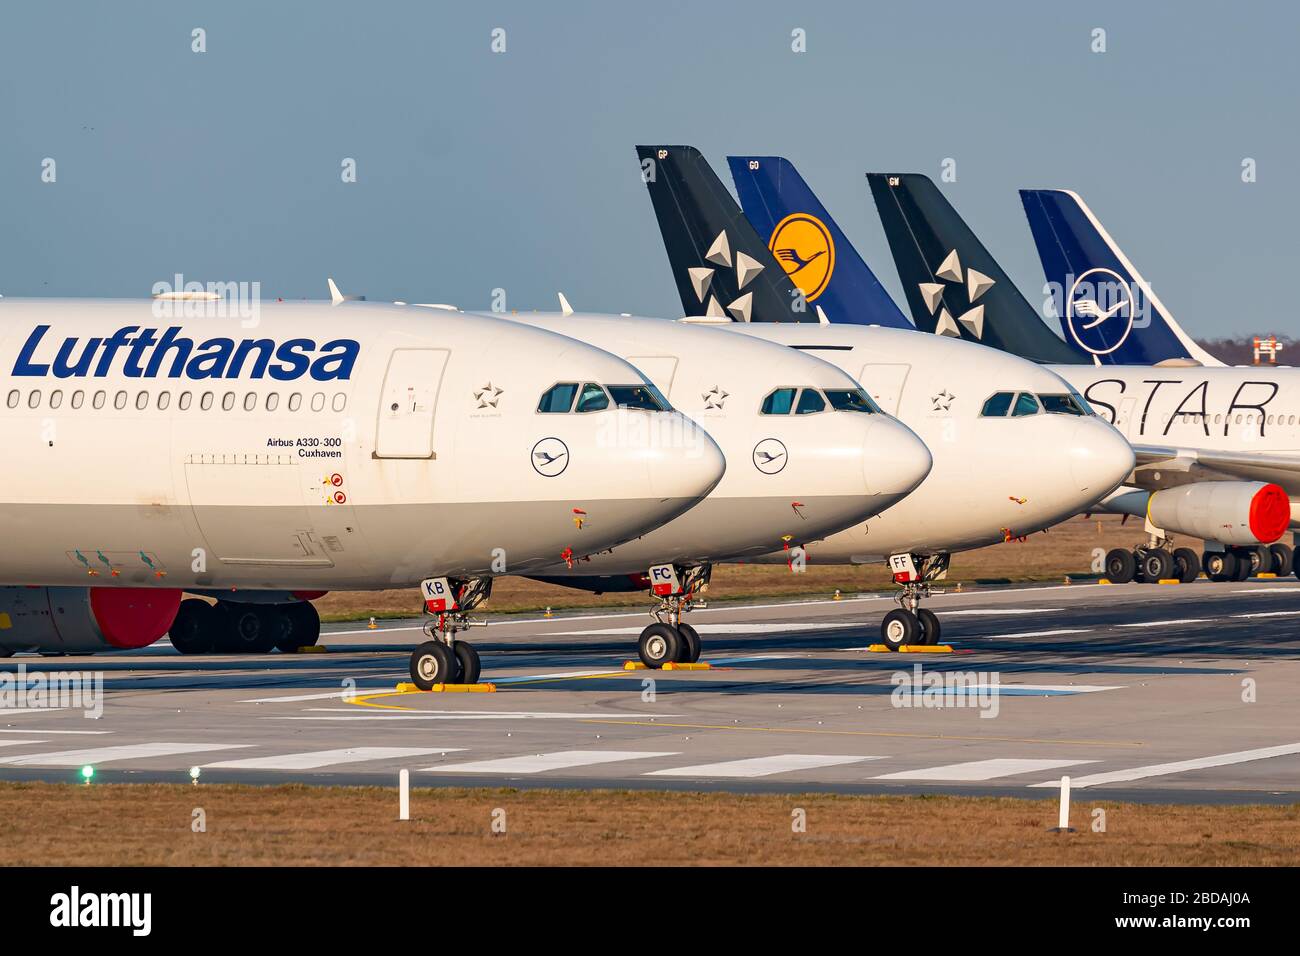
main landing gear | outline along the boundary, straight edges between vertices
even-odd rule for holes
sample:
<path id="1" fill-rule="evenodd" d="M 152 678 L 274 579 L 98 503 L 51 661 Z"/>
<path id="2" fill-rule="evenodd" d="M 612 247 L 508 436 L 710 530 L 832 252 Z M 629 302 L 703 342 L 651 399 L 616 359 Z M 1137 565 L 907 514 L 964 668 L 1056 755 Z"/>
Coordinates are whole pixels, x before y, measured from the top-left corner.
<path id="1" fill-rule="evenodd" d="M 478 653 L 470 643 L 455 638 L 457 633 L 471 627 L 485 626 L 486 622 L 470 618 L 468 613 L 489 597 L 493 578 L 485 577 L 450 581 L 455 600 L 454 610 L 437 613 L 435 618 L 424 625 L 424 632 L 430 639 L 418 645 L 410 656 L 410 674 L 412 682 L 421 690 L 428 691 L 436 684 L 477 684 L 481 674 L 481 665 Z"/>
<path id="2" fill-rule="evenodd" d="M 888 613 L 881 622 L 881 642 L 891 650 L 896 651 L 907 645 L 934 645 L 940 642 L 941 628 L 938 618 L 933 612 L 920 606 L 922 599 L 931 595 L 933 582 L 946 576 L 951 555 L 944 553 L 929 555 L 911 554 L 892 555 L 889 560 L 889 566 L 903 591 L 895 597 L 901 607 Z"/>
<path id="3" fill-rule="evenodd" d="M 658 622 L 645 627 L 638 640 L 638 654 L 643 664 L 649 669 L 659 669 L 668 663 L 697 663 L 702 651 L 700 635 L 691 625 L 682 623 L 681 616 L 695 606 L 696 595 L 706 587 L 711 575 L 711 564 L 702 564 L 680 569 L 669 565 L 660 565 L 650 569 L 652 592 L 661 602 L 649 612 Z"/>
<path id="4" fill-rule="evenodd" d="M 1195 581 L 1202 571 L 1213 581 L 1241 581 L 1262 573 L 1270 573 L 1280 577 L 1296 573 L 1292 547 L 1280 543 L 1269 546 L 1208 548 L 1199 556 L 1193 549 L 1184 547 L 1170 549 L 1171 540 L 1154 535 L 1148 545 L 1129 550 L 1113 549 L 1105 557 L 1105 577 L 1113 583 L 1143 582 L 1150 583 L 1173 579 L 1185 583 Z"/>
<path id="5" fill-rule="evenodd" d="M 1205 552 L 1203 561 L 1206 574 L 1212 581 L 1241 581 L 1260 574 L 1272 574 L 1280 578 L 1295 573 L 1300 577 L 1300 572 L 1296 572 L 1293 548 L 1280 542 L 1269 546 L 1262 545 L 1251 547 L 1229 547 L 1221 550 Z"/>
<path id="6" fill-rule="evenodd" d="M 181 603 L 169 632 L 171 643 L 181 654 L 234 653 L 266 653 L 275 648 L 284 653 L 292 653 L 303 647 L 316 645 L 320 634 L 320 618 L 314 606 L 306 601 L 282 604 L 256 604 L 219 600 L 214 604 L 195 598 L 188 598 Z"/>

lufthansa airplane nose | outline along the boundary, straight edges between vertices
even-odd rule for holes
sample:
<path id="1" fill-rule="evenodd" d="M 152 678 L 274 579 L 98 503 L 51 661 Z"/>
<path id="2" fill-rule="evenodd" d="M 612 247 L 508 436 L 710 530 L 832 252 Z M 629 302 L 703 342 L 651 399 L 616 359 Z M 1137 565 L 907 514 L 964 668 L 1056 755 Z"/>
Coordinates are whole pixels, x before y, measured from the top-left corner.
<path id="1" fill-rule="evenodd" d="M 864 460 L 864 476 L 869 493 L 877 499 L 879 510 L 883 510 L 899 501 L 921 484 L 931 471 L 933 460 L 930 450 L 920 438 L 900 421 L 882 415 L 875 418 L 866 438 Z"/>
<path id="2" fill-rule="evenodd" d="M 1117 430 L 1101 419 L 1091 418 L 1079 422 L 1074 430 L 1067 453 L 1070 475 L 1081 496 L 1092 502 L 1108 494 L 1128 477 L 1135 465 L 1135 454 L 1130 444 Z"/>
<path id="3" fill-rule="evenodd" d="M 689 501 L 693 504 L 707 496 L 720 481 L 726 469 L 726 458 L 712 437 L 699 425 L 679 412 L 655 414 L 662 426 L 645 446 L 646 464 L 650 486 L 656 498 L 666 501 Z"/>

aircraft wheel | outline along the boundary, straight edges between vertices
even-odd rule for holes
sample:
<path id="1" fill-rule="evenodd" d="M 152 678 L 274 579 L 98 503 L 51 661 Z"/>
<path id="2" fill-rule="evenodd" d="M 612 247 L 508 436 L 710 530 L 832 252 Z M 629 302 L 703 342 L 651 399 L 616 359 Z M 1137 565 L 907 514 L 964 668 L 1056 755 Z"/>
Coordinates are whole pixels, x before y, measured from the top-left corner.
<path id="1" fill-rule="evenodd" d="M 1177 548 L 1173 553 L 1173 559 L 1174 567 L 1173 574 L 1181 583 L 1190 583 L 1196 580 L 1201 571 L 1201 561 L 1195 551 L 1189 548 Z"/>
<path id="2" fill-rule="evenodd" d="M 287 631 L 280 633 L 275 645 L 281 653 L 295 653 L 299 648 L 316 645 L 320 634 L 320 621 L 319 614 L 311 603 L 305 601 L 292 604 L 278 606 L 277 610 L 287 624 Z"/>
<path id="3" fill-rule="evenodd" d="M 431 690 L 434 685 L 440 683 L 459 683 L 459 663 L 451 648 L 441 641 L 426 641 L 417 646 L 413 651 L 410 658 L 410 675 L 413 683 L 420 689 L 426 691 Z"/>
<path id="4" fill-rule="evenodd" d="M 481 664 L 479 656 L 472 644 L 462 641 L 455 641 L 453 649 L 460 671 L 460 683 L 469 684 L 475 684 L 479 682 L 481 671 Z"/>
<path id="5" fill-rule="evenodd" d="M 1272 571 L 1279 576 L 1288 576 L 1293 572 L 1294 556 L 1293 549 L 1287 545 L 1279 543 L 1269 546 L 1273 561 Z"/>
<path id="6" fill-rule="evenodd" d="M 916 615 L 922 631 L 922 635 L 918 642 L 927 645 L 936 645 L 940 643 L 941 627 L 939 620 L 934 612 L 924 608 L 918 608 Z"/>
<path id="7" fill-rule="evenodd" d="M 1130 551 L 1123 549 L 1113 549 L 1107 553 L 1104 564 L 1107 579 L 1115 583 L 1129 583 L 1134 579 L 1137 568 L 1137 564 L 1134 554 Z"/>
<path id="8" fill-rule="evenodd" d="M 1237 565 L 1236 557 L 1230 552 L 1225 551 L 1221 552 L 1207 551 L 1202 555 L 1202 565 L 1207 575 L 1212 581 L 1221 582 L 1229 580 L 1235 576 Z"/>
<path id="9" fill-rule="evenodd" d="M 1156 583 L 1161 580 L 1168 579 L 1173 575 L 1174 567 L 1174 560 L 1168 551 L 1162 548 L 1149 549 L 1142 555 L 1140 565 L 1143 579 L 1149 583 Z"/>
<path id="10" fill-rule="evenodd" d="M 677 630 L 667 625 L 656 623 L 645 628 L 638 639 L 638 654 L 647 668 L 660 669 L 665 663 L 676 662 L 679 658 L 680 638 Z"/>
<path id="11" fill-rule="evenodd" d="M 1247 580 L 1253 573 L 1259 559 L 1258 554 L 1254 553 L 1254 549 L 1242 548 L 1233 550 L 1236 561 L 1235 572 L 1230 580 L 1238 582 Z"/>
<path id="12" fill-rule="evenodd" d="M 695 663 L 699 660 L 702 650 L 701 638 L 695 628 L 688 624 L 679 624 L 677 630 L 681 639 L 679 652 L 676 660 L 680 663 Z"/>
<path id="13" fill-rule="evenodd" d="M 897 651 L 903 646 L 918 643 L 922 635 L 922 626 L 917 616 L 908 610 L 900 608 L 889 612 L 881 622 L 881 640 L 890 650 Z"/>
<path id="14" fill-rule="evenodd" d="M 205 654 L 213 651 L 220 623 L 215 607 L 197 598 L 190 598 L 181 602 L 176 616 L 168 632 L 171 643 L 178 652 L 185 655 Z"/>
<path id="15" fill-rule="evenodd" d="M 220 625 L 215 643 L 216 651 L 228 653 L 265 653 L 271 649 L 275 638 L 272 614 L 268 613 L 270 609 L 262 606 L 219 601 L 216 606 Z"/>

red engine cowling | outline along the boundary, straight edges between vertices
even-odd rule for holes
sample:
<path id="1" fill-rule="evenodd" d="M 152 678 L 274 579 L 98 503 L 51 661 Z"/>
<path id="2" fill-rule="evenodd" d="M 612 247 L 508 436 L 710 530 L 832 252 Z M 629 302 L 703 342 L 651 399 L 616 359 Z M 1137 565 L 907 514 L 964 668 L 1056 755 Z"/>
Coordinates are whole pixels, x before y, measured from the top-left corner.
<path id="1" fill-rule="evenodd" d="M 30 650 L 73 653 L 142 647 L 150 645 L 166 634 L 175 618 L 182 597 L 179 589 L 93 587 L 89 588 L 57 587 L 0 587 L 0 647 L 9 650 Z"/>
<path id="2" fill-rule="evenodd" d="M 1277 484 L 1239 481 L 1201 482 L 1158 491 L 1151 495 L 1148 506 L 1149 517 L 1156 527 L 1230 545 L 1269 544 L 1278 541 L 1288 529 L 1291 516 L 1291 503 L 1285 491 Z"/>

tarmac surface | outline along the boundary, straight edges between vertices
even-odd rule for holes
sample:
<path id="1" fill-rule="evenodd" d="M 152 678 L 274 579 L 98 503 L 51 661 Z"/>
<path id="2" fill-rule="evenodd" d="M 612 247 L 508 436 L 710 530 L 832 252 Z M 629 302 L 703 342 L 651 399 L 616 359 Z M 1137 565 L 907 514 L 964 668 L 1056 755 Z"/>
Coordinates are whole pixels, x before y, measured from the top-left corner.
<path id="1" fill-rule="evenodd" d="M 78 780 L 85 765 L 98 781 L 187 781 L 196 766 L 202 782 L 396 785 L 399 768 L 410 769 L 412 786 L 510 786 L 799 792 L 996 794 L 1053 799 L 1063 774 L 1081 797 L 1168 802 L 1292 803 L 1300 800 L 1300 581 L 1285 579 L 1171 586 L 1082 584 L 944 593 L 931 599 L 952 654 L 871 653 L 881 617 L 896 605 L 887 597 L 865 596 L 791 603 L 717 604 L 687 617 L 702 635 L 707 671 L 623 670 L 649 617 L 644 611 L 499 617 L 466 635 L 479 650 L 494 693 L 397 693 L 412 645 L 421 639 L 419 620 L 326 626 L 321 654 L 182 657 L 165 642 L 137 652 L 56 658 L 22 655 L 0 662 L 0 689 L 49 687 L 58 671 L 89 687 L 103 674 L 102 714 L 94 720 L 66 694 L 63 707 L 0 708 L 0 780 Z"/>

